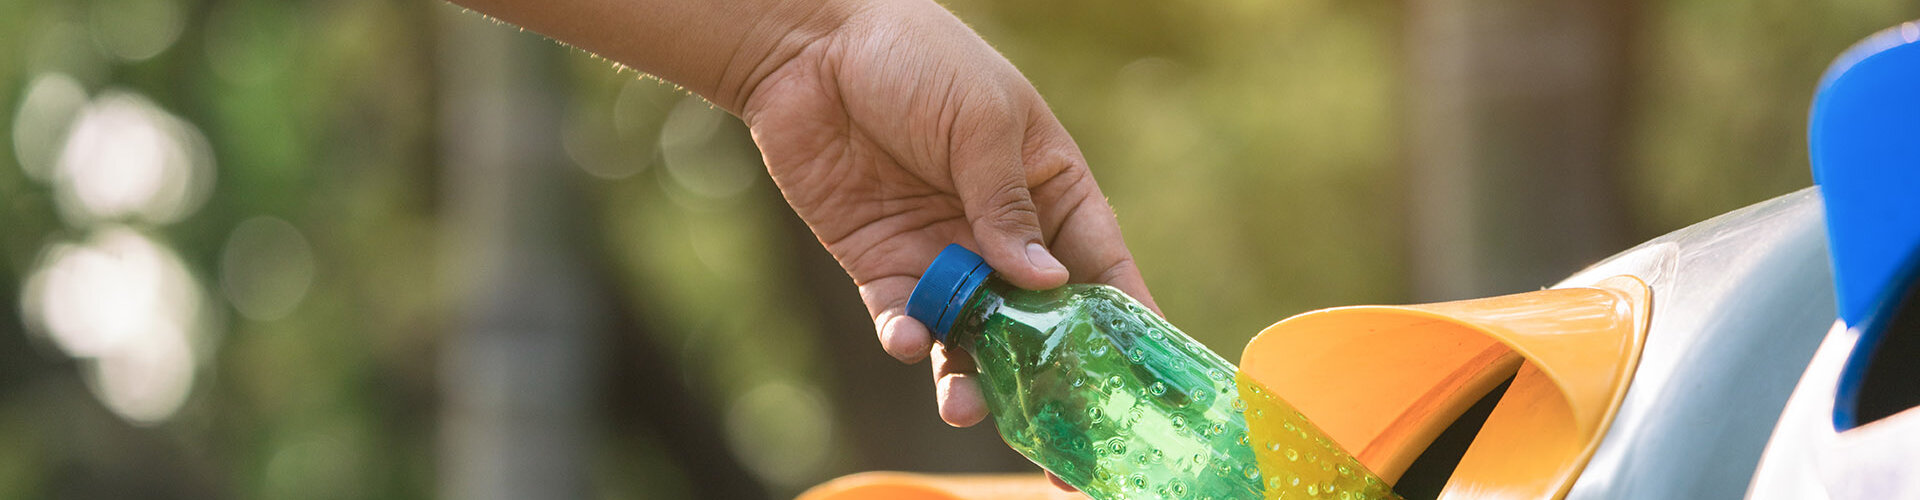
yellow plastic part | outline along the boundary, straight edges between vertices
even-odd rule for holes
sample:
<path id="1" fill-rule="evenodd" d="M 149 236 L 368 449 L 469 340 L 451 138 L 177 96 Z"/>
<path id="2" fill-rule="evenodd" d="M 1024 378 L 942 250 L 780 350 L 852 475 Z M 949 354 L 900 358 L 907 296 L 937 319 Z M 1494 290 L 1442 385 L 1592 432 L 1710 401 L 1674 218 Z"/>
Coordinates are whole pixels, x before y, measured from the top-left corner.
<path id="1" fill-rule="evenodd" d="M 797 500 L 980 500 L 995 499 L 1018 500 L 1084 500 L 1085 496 L 1060 490 L 1041 474 L 932 475 L 895 472 L 864 472 L 841 477 L 811 488 L 799 496 Z"/>
<path id="2" fill-rule="evenodd" d="M 1394 482 L 1429 443 L 1464 410 L 1511 374 L 1515 379 L 1461 461 L 1440 498 L 1552 499 L 1562 497 L 1592 454 L 1625 393 L 1646 333 L 1651 292 L 1639 279 L 1624 276 L 1605 279 L 1592 287 L 1546 290 L 1492 298 L 1410 306 L 1363 306 L 1328 309 L 1295 316 L 1268 328 L 1250 342 L 1242 356 L 1242 371 L 1286 399 L 1383 479 Z"/>
<path id="3" fill-rule="evenodd" d="M 1284 398 L 1382 478 L 1391 482 L 1463 411 L 1511 375 L 1515 379 L 1460 462 L 1441 499 L 1556 499 L 1563 496 L 1593 453 L 1619 405 L 1638 360 L 1648 324 L 1651 291 L 1639 279 L 1621 275 L 1586 287 L 1548 290 L 1474 300 L 1407 306 L 1361 306 L 1327 309 L 1294 316 L 1269 327 L 1250 341 L 1242 356 L 1240 370 Z M 872 499 L 931 500 L 994 499 L 1045 500 L 1082 498 L 1055 488 L 1040 474 L 984 475 L 931 475 L 870 471 L 833 480 L 802 493 L 799 500 L 849 500 Z"/>

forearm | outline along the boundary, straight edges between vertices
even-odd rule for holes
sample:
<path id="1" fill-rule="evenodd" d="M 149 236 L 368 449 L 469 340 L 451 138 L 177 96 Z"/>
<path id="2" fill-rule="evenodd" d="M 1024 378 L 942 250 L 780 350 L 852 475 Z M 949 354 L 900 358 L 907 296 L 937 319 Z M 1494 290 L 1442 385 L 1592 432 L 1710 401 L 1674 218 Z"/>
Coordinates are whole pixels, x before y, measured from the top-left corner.
<path id="1" fill-rule="evenodd" d="M 687 88 L 737 115 L 758 81 L 810 43 L 840 26 L 856 9 L 855 2 L 845 0 L 451 0 L 457 4 L 543 34 Z"/>

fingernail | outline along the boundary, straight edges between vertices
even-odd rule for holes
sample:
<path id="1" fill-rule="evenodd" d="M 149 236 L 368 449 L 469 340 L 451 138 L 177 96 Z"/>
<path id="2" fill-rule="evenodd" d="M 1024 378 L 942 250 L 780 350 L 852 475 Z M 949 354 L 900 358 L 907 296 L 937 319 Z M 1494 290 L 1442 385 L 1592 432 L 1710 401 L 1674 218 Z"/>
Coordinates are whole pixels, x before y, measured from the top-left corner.
<path id="1" fill-rule="evenodd" d="M 1032 265 L 1043 270 L 1054 270 L 1065 271 L 1064 266 L 1056 259 L 1039 243 L 1029 243 L 1026 248 L 1027 258 Z"/>

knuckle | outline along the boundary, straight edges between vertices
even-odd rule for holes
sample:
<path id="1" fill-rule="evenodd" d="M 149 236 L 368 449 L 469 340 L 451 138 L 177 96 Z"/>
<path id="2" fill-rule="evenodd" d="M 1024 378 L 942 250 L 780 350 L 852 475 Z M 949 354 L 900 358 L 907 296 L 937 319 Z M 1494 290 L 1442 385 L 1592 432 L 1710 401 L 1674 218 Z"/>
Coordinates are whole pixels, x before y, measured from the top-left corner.
<path id="1" fill-rule="evenodd" d="M 1047 147 L 1032 155 L 1028 163 L 1041 173 L 1047 174 L 1051 177 L 1057 176 L 1075 179 L 1086 177 L 1087 166 L 1079 155 L 1057 148 Z"/>
<path id="2" fill-rule="evenodd" d="M 1133 271 L 1135 264 L 1134 259 L 1130 253 L 1123 256 L 1107 267 L 1097 275 L 1096 281 L 1102 283 L 1116 283 Z"/>
<path id="3" fill-rule="evenodd" d="M 972 85 L 963 90 L 957 99 L 955 132 L 964 139 L 982 139 L 1006 137 L 1016 131 L 1020 115 L 1016 109 L 1015 100 L 1006 92 L 996 87 Z"/>
<path id="4" fill-rule="evenodd" d="M 1009 233 L 1039 232 L 1037 211 L 1031 200 L 1027 189 L 1017 185 L 1009 185 L 996 190 L 986 202 L 987 210 L 974 220 L 975 225 L 984 225 L 998 231 Z"/>

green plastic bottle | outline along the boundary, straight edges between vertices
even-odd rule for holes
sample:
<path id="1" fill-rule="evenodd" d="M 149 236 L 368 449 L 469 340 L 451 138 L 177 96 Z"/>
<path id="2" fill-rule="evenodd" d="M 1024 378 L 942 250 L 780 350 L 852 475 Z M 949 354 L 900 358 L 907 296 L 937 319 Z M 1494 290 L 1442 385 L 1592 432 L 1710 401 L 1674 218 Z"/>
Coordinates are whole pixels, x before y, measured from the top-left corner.
<path id="1" fill-rule="evenodd" d="M 1079 284 L 1043 291 L 1022 290 L 998 279 L 979 256 L 957 245 L 948 245 L 931 264 L 909 297 L 908 313 L 929 327 L 938 342 L 966 350 L 974 357 L 990 413 L 1002 437 L 1015 450 L 1095 499 L 1178 498 L 1205 499 L 1313 498 L 1350 499 L 1396 498 L 1387 486 L 1285 402 L 1238 373 L 1235 367 L 1121 292 L 1109 286 Z"/>

